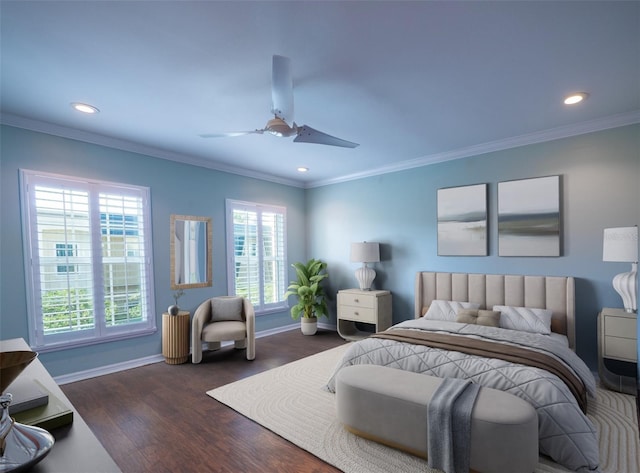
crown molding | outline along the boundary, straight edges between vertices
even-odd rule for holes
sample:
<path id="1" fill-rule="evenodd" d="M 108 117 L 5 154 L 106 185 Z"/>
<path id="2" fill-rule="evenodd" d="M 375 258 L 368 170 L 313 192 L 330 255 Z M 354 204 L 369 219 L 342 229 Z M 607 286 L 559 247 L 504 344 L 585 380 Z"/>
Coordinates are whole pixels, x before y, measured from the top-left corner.
<path id="1" fill-rule="evenodd" d="M 242 176 L 294 187 L 304 187 L 301 182 L 253 171 L 239 167 L 230 166 L 206 159 L 172 152 L 166 150 L 94 133 L 27 118 L 12 114 L 0 113 L 0 124 L 7 125 L 56 136 L 108 147 L 120 150 L 191 165 Z"/>
<path id="2" fill-rule="evenodd" d="M 0 123 L 39 132 L 159 158 L 256 179 L 299 188 L 314 188 L 396 172 L 438 163 L 455 160 L 518 147 L 545 142 L 640 123 L 640 109 L 629 112 L 518 136 L 489 142 L 400 162 L 362 172 L 324 180 L 303 182 L 261 173 L 238 167 L 229 166 L 202 158 L 180 154 L 115 138 L 9 114 L 0 114 Z"/>
<path id="3" fill-rule="evenodd" d="M 546 142 L 619 127 L 640 123 L 640 109 L 631 112 L 619 114 L 574 124 L 508 138 L 471 146 L 455 150 L 438 153 L 377 168 L 364 172 L 352 174 L 333 179 L 324 180 L 307 183 L 306 188 L 320 187 L 328 185 L 411 169 L 428 165 L 449 161 L 535 144 Z"/>

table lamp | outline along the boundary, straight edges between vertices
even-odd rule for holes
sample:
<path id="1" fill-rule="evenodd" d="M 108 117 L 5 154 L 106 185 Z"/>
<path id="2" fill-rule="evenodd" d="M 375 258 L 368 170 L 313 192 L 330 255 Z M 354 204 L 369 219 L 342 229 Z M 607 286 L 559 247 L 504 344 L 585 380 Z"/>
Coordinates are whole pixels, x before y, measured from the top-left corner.
<path id="1" fill-rule="evenodd" d="M 358 268 L 355 273 L 355 276 L 359 284 L 360 290 L 370 290 L 373 280 L 375 279 L 376 273 L 372 268 L 367 267 L 367 263 L 380 262 L 379 247 L 379 242 L 363 242 L 351 243 L 351 248 L 350 261 L 363 263 L 362 267 Z"/>
<path id="2" fill-rule="evenodd" d="M 624 262 L 631 263 L 631 271 L 616 275 L 613 280 L 613 286 L 616 291 L 622 298 L 625 311 L 631 313 L 636 311 L 637 307 L 637 274 L 638 252 L 638 226 L 624 227 L 608 228 L 604 229 L 603 250 L 603 261 L 612 262 Z"/>

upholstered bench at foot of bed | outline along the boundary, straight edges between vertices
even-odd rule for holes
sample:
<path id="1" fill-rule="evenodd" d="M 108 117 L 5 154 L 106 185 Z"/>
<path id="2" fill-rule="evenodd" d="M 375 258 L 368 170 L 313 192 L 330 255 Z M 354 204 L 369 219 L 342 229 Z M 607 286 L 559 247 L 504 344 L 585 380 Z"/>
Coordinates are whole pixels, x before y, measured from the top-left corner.
<path id="1" fill-rule="evenodd" d="M 429 401 L 441 382 L 441 378 L 375 365 L 356 365 L 340 369 L 336 379 L 336 395 L 337 417 L 352 433 L 424 458 L 427 456 L 427 414 Z M 481 387 L 472 412 L 471 427 L 470 464 L 471 470 L 483 473 L 532 473 L 538 462 L 538 425 L 536 412 L 530 404 L 514 395 L 493 389 Z"/>

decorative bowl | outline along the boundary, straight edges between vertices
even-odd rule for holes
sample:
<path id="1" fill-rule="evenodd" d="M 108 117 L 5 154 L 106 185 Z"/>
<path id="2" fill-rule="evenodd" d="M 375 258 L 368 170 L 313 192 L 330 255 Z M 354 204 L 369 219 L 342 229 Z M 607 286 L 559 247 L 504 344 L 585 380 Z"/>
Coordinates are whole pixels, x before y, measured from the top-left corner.
<path id="1" fill-rule="evenodd" d="M 0 394 L 4 393 L 7 388 L 18 376 L 37 356 L 37 352 L 29 351 L 9 351 L 7 352 L 0 352 Z"/>

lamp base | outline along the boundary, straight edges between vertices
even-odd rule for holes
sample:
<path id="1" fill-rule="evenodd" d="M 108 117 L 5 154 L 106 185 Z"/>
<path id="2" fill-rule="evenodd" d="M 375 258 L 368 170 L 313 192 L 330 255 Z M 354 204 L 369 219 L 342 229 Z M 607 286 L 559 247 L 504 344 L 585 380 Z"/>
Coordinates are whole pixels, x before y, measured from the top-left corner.
<path id="1" fill-rule="evenodd" d="M 371 286 L 376 276 L 375 270 L 366 266 L 365 262 L 362 267 L 358 268 L 355 272 L 355 276 L 359 284 L 360 290 L 371 290 Z"/>
<path id="2" fill-rule="evenodd" d="M 614 277 L 613 282 L 613 286 L 617 293 L 621 296 L 625 311 L 633 314 L 637 309 L 636 289 L 637 287 L 637 263 L 632 263 L 632 270 L 629 272 L 619 274 Z"/>

